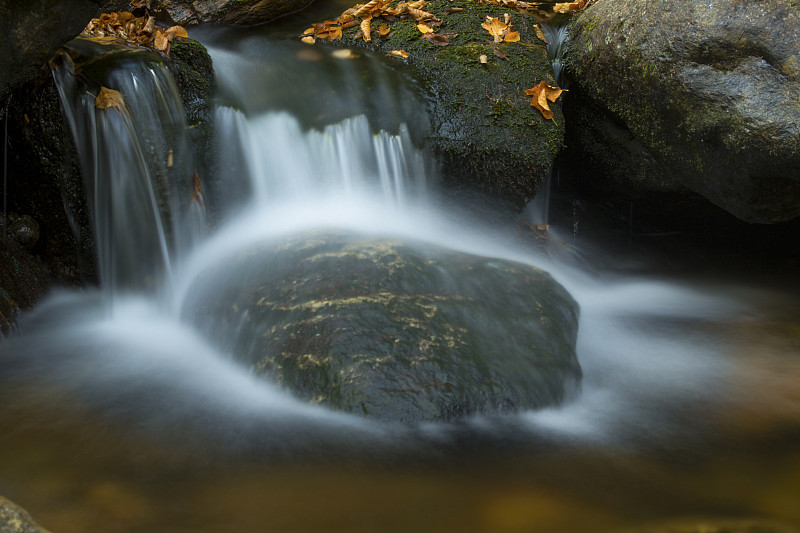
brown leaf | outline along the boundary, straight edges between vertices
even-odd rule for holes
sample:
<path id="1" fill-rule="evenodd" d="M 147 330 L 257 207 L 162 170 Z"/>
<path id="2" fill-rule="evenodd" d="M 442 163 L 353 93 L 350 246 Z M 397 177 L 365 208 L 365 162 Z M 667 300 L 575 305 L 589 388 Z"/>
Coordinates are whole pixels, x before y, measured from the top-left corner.
<path id="1" fill-rule="evenodd" d="M 372 16 L 364 18 L 360 24 L 360 28 L 363 34 L 363 38 L 365 42 L 371 42 L 371 24 Z"/>
<path id="2" fill-rule="evenodd" d="M 525 94 L 533 97 L 531 101 L 531 105 L 539 109 L 545 119 L 553 119 L 553 112 L 549 109 L 548 101 L 553 102 L 562 94 L 563 89 L 551 86 L 542 80 L 537 86 L 525 90 Z"/>
<path id="3" fill-rule="evenodd" d="M 181 26 L 177 25 L 171 27 L 166 30 L 166 34 L 170 40 L 174 37 L 188 38 L 188 33 L 186 29 Z"/>
<path id="4" fill-rule="evenodd" d="M 449 14 L 466 11 L 465 10 L 465 8 L 456 7 L 452 7 L 446 10 L 447 15 L 448 14 Z"/>
<path id="5" fill-rule="evenodd" d="M 510 16 L 506 13 L 504 17 L 505 21 L 498 20 L 498 18 L 487 16 L 485 21 L 481 26 L 488 31 L 493 37 L 495 43 L 506 41 L 507 42 L 516 42 L 520 40 L 519 32 L 511 31 Z"/>
<path id="6" fill-rule="evenodd" d="M 498 48 L 494 48 L 494 52 L 493 50 L 494 55 L 502 59 L 508 60 L 506 59 L 508 59 L 506 55 L 502 50 Z"/>
<path id="7" fill-rule="evenodd" d="M 156 30 L 153 44 L 156 49 L 163 52 L 167 51 L 169 47 L 169 39 L 165 33 L 160 30 Z"/>
<path id="8" fill-rule="evenodd" d="M 402 50 L 393 50 L 389 52 L 388 51 L 388 55 L 394 56 L 396 57 L 407 58 L 410 56 L 409 55 L 406 51 Z"/>
<path id="9" fill-rule="evenodd" d="M 360 8 L 354 13 L 354 17 L 362 17 L 380 8 L 382 1 L 380 0 L 371 0 Z"/>
<path id="10" fill-rule="evenodd" d="M 102 109 L 106 109 L 113 107 L 121 109 L 126 108 L 122 94 L 118 91 L 101 86 L 100 90 L 95 100 L 95 107 Z"/>
<path id="11" fill-rule="evenodd" d="M 448 37 L 444 34 L 428 33 L 421 36 L 421 38 L 426 40 L 437 46 L 446 46 L 450 44 Z M 454 35 L 453 33 L 449 35 Z"/>
<path id="12" fill-rule="evenodd" d="M 390 32 L 390 28 L 385 24 L 381 24 L 378 30 L 380 38 L 381 37 L 387 37 Z"/>
<path id="13" fill-rule="evenodd" d="M 190 204 L 193 204 L 198 202 L 202 205 L 204 202 L 202 194 L 202 184 L 198 173 L 196 169 L 195 172 L 193 186 L 193 192 Z"/>
<path id="14" fill-rule="evenodd" d="M 535 26 L 534 24 L 534 30 L 537 37 L 546 44 L 550 44 L 543 32 L 541 28 L 537 23 Z"/>

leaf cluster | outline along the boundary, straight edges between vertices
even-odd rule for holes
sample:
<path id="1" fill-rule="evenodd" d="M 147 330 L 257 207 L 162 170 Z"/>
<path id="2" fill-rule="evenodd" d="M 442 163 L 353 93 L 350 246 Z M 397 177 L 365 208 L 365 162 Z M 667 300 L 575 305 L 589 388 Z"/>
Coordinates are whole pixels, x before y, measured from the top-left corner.
<path id="1" fill-rule="evenodd" d="M 97 18 L 91 20 L 84 29 L 81 35 L 97 39 L 124 40 L 126 43 L 155 50 L 169 58 L 170 43 L 176 38 L 188 38 L 188 32 L 181 26 L 173 26 L 165 30 L 156 26 L 155 19 L 146 12 L 141 16 L 136 16 L 133 12 L 122 11 L 111 13 L 103 13 Z M 132 7 L 137 7 L 137 2 L 132 2 Z"/>

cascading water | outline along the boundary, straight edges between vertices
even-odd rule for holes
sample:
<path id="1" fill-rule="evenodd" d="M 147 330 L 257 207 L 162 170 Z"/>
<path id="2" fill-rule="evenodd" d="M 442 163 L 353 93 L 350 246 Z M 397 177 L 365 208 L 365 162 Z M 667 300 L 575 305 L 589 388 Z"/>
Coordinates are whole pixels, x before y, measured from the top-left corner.
<path id="1" fill-rule="evenodd" d="M 181 114 L 173 105 L 174 85 L 159 61 L 123 56 L 102 80 L 90 68 L 74 69 L 66 56 L 56 75 L 81 154 L 94 208 L 102 287 L 111 291 L 58 292 L 21 320 L 20 333 L 0 346 L 0 404 L 12 406 L 0 414 L 3 450 L 0 492 L 20 501 L 55 531 L 101 530 L 115 519 L 120 531 L 217 531 L 224 530 L 371 531 L 388 529 L 502 531 L 587 531 L 638 524 L 646 514 L 661 518 L 705 508 L 715 512 L 748 503 L 746 497 L 723 503 L 696 492 L 684 497 L 687 482 L 674 479 L 669 458 L 663 464 L 646 456 L 653 449 L 666 457 L 690 443 L 710 441 L 698 456 L 712 459 L 718 440 L 707 427 L 726 425 L 718 406 L 734 404 L 730 388 L 743 395 L 727 352 L 734 350 L 724 324 L 745 324 L 756 308 L 747 294 L 577 269 L 522 247 L 511 233 L 433 208 L 426 198 L 436 177 L 429 157 L 413 145 L 425 122 L 423 104 L 375 57 L 344 61 L 302 47 L 250 36 L 231 49 L 210 33 L 203 36 L 209 43 L 222 84 L 217 120 L 219 175 L 208 185 L 218 196 L 223 221 L 209 237 L 181 245 L 191 194 L 192 167 L 187 154 Z M 268 239 L 322 228 L 435 243 L 469 253 L 543 265 L 572 293 L 582 308 L 577 350 L 584 375 L 582 395 L 562 407 L 415 427 L 372 421 L 302 403 L 233 361 L 237 358 L 208 337 L 214 333 L 189 321 L 189 301 L 210 265 L 223 264 Z M 77 82 L 105 84 L 125 94 L 128 110 L 98 110 Z M 455 454 L 458 474 L 436 470 L 442 454 Z M 395 457 L 402 468 L 376 474 L 377 460 Z M 349 89 L 367 77 L 371 87 L 355 96 Z M 344 473 L 325 463 L 357 465 Z M 496 452 L 510 449 L 510 465 Z M 754 503 L 743 510 L 756 513 L 764 509 Z M 109 292 L 113 294 L 113 313 L 107 313 Z M 677 497 L 663 508 L 664 493 Z M 376 118 L 382 108 L 399 112 Z M 285 466 L 306 461 L 315 468 Z M 264 87 L 277 91 L 272 101 Z"/>

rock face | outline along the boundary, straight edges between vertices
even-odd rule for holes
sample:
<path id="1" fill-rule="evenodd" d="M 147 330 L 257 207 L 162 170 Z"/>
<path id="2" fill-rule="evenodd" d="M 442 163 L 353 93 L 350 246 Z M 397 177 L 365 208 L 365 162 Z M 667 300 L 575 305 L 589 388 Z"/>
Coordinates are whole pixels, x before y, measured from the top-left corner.
<path id="1" fill-rule="evenodd" d="M 741 0 L 698 2 L 690 0 L 604 0 L 593 5 L 573 21 L 567 59 L 567 73 L 575 85 L 569 97 L 583 101 L 569 113 L 571 142 L 579 146 L 619 186 L 646 192 L 674 190 L 685 186 L 746 221 L 778 223 L 800 215 L 800 12 L 800 5 L 787 1 L 757 2 Z"/>
<path id="2" fill-rule="evenodd" d="M 153 13 L 163 13 L 169 16 L 176 24 L 189 25 L 208 23 L 242 25 L 254 25 L 268 22 L 286 14 L 300 10 L 310 5 L 311 0 L 150 0 L 147 5 Z"/>
<path id="3" fill-rule="evenodd" d="M 47 530 L 37 525 L 26 511 L 10 501 L 0 496 L 0 533 L 47 533 Z"/>
<path id="4" fill-rule="evenodd" d="M 296 237 L 251 251 L 206 272 L 197 282 L 184 309 L 212 338 L 220 339 L 256 373 L 273 380 L 305 400 L 377 419 L 410 423 L 454 419 L 475 413 L 506 412 L 558 404 L 577 386 L 581 373 L 575 354 L 578 309 L 569 294 L 545 272 L 528 265 L 460 253 L 426 244 L 404 244 L 399 242 L 327 232 Z"/>
<path id="5" fill-rule="evenodd" d="M 47 62 L 61 45 L 76 36 L 85 27 L 89 20 L 104 11 L 110 11 L 123 8 L 129 4 L 126 0 L 33 0 L 26 2 L 1 2 L 0 7 L 0 98 L 6 99 L 6 91 L 38 75 L 48 76 Z"/>
<path id="6" fill-rule="evenodd" d="M 341 46 L 357 46 L 386 53 L 395 50 L 405 50 L 409 55 L 408 59 L 394 59 L 399 67 L 408 64 L 407 73 L 415 79 L 426 96 L 431 129 L 427 142 L 441 164 L 444 185 L 457 190 L 485 192 L 507 201 L 509 207 L 520 209 L 533 198 L 549 172 L 556 155 L 563 145 L 564 123 L 560 100 L 551 104 L 555 120 L 546 120 L 530 103 L 531 99 L 524 91 L 543 81 L 555 86 L 553 70 L 544 45 L 535 35 L 536 18 L 500 7 L 472 2 L 463 3 L 462 11 L 451 12 L 453 5 L 445 0 L 431 0 L 424 9 L 443 21 L 437 32 L 456 35 L 449 38 L 449 45 L 439 46 L 423 38 L 413 19 L 386 22 L 390 32 L 386 38 L 376 37 L 379 23 L 373 22 L 372 38 L 369 43 L 354 38 L 360 26 L 345 29 L 343 38 L 332 43 Z M 511 15 L 512 28 L 520 33 L 520 42 L 494 43 L 491 34 L 480 26 L 488 16 L 502 18 L 507 11 Z M 486 65 L 479 62 L 481 54 L 487 57 Z M 505 60 L 494 53 L 505 54 Z"/>

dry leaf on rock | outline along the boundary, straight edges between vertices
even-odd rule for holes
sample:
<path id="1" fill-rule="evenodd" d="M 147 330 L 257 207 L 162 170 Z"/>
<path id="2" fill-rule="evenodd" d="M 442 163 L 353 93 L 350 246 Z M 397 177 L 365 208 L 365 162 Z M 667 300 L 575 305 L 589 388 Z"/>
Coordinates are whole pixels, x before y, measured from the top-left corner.
<path id="1" fill-rule="evenodd" d="M 488 31 L 493 37 L 496 44 L 504 41 L 509 42 L 515 42 L 519 41 L 520 37 L 518 32 L 511 30 L 510 17 L 507 13 L 504 16 L 505 21 L 502 21 L 498 18 L 487 16 L 485 21 L 481 26 Z"/>
<path id="2" fill-rule="evenodd" d="M 404 58 L 408 58 L 410 56 L 409 55 L 406 51 L 402 50 L 392 50 L 387 54 L 392 56 Z"/>
<path id="3" fill-rule="evenodd" d="M 537 37 L 546 44 L 550 44 L 543 32 L 541 28 L 537 23 L 535 26 L 534 24 L 534 30 Z"/>
<path id="4" fill-rule="evenodd" d="M 371 42 L 371 24 L 372 16 L 363 19 L 360 25 L 360 29 L 363 35 L 364 42 Z"/>
<path id="5" fill-rule="evenodd" d="M 506 55 L 502 50 L 498 48 L 494 48 L 494 52 L 493 50 L 494 55 L 502 59 L 506 60 L 508 59 Z"/>
<path id="6" fill-rule="evenodd" d="M 421 24 L 417 24 L 417 28 L 420 32 L 424 34 L 428 34 L 433 33 L 434 30 L 432 29 L 428 26 L 424 24 L 420 23 Z"/>
<path id="7" fill-rule="evenodd" d="M 101 87 L 99 92 L 95 100 L 95 107 L 102 109 L 107 109 L 113 107 L 123 109 L 125 105 L 123 97 L 121 93 L 115 90 L 105 87 Z"/>
<path id="8" fill-rule="evenodd" d="M 487 64 L 488 62 L 488 56 L 484 54 L 481 54 L 479 57 L 479 62 L 482 64 Z"/>
<path id="9" fill-rule="evenodd" d="M 531 105 L 539 109 L 545 119 L 553 120 L 553 113 L 548 104 L 548 101 L 555 102 L 564 90 L 558 87 L 549 86 L 545 81 L 541 81 L 537 86 L 525 90 L 525 94 L 533 97 L 531 101 Z"/>

